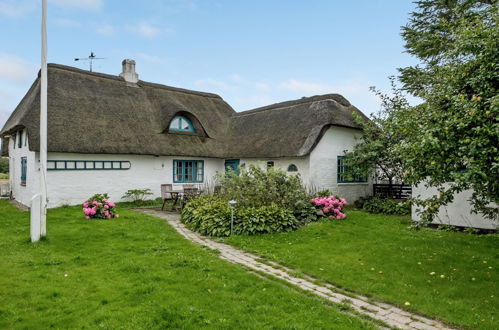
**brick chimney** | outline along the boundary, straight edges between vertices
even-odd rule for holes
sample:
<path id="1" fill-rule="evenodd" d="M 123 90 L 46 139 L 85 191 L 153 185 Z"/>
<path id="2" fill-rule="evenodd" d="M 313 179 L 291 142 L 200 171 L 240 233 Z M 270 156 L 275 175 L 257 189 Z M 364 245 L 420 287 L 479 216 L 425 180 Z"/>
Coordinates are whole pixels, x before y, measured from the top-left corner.
<path id="1" fill-rule="evenodd" d="M 122 62 L 122 73 L 120 73 L 120 77 L 124 78 L 124 80 L 128 83 L 132 84 L 136 84 L 138 81 L 138 75 L 135 71 L 135 66 L 136 62 L 134 60 L 130 59 L 124 59 Z"/>

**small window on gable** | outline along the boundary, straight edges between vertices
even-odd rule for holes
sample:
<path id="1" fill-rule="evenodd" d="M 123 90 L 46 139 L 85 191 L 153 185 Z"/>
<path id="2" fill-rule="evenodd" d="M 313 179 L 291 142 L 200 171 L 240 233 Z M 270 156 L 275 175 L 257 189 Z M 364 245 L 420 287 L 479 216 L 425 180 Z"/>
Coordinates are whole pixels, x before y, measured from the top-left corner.
<path id="1" fill-rule="evenodd" d="M 287 169 L 288 172 L 297 172 L 298 170 L 297 166 L 294 164 L 290 164 Z"/>
<path id="2" fill-rule="evenodd" d="M 22 148 L 23 146 L 23 131 L 21 131 L 23 130 L 19 131 L 18 136 L 18 148 Z"/>
<path id="3" fill-rule="evenodd" d="M 170 123 L 169 130 L 173 131 L 188 132 L 195 132 L 194 127 L 192 123 L 187 117 L 183 116 L 175 116 Z"/>

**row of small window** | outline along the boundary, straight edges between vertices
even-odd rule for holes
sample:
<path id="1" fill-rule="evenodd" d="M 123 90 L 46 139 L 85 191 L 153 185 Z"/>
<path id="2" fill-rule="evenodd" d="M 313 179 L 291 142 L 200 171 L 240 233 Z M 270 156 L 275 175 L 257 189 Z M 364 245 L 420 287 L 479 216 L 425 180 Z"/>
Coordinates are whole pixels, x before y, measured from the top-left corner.
<path id="1" fill-rule="evenodd" d="M 89 161 L 77 160 L 47 160 L 47 169 L 50 170 L 127 170 L 131 168 L 131 163 L 128 161 L 99 161 L 93 160 Z"/>
<path id="2" fill-rule="evenodd" d="M 47 170 L 127 170 L 131 168 L 131 163 L 128 161 L 97 161 L 93 160 L 89 161 L 75 160 L 49 160 L 47 166 Z M 174 160 L 173 172 L 174 182 L 177 183 L 183 183 L 204 182 L 204 161 L 200 160 Z"/>

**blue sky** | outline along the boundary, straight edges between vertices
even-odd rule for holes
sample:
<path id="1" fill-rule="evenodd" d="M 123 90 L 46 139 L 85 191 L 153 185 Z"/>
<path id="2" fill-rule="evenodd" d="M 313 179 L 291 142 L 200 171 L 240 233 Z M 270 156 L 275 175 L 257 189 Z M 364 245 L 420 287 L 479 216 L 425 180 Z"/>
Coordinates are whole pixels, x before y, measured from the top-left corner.
<path id="1" fill-rule="evenodd" d="M 237 111 L 316 94 L 339 93 L 367 114 L 379 109 L 379 101 L 369 90 L 370 85 L 389 92 L 388 76 L 397 74 L 396 68 L 414 64 L 415 60 L 405 53 L 399 27 L 405 25 L 414 5 L 409 0 L 323 0 L 296 1 L 292 0 L 243 1 L 227 0 L 149 0 L 145 1 L 113 0 L 48 0 L 48 61 L 88 69 L 88 64 L 74 61 L 74 57 L 86 57 L 91 51 L 106 59 L 94 62 L 94 71 L 116 74 L 121 73 L 121 61 L 125 58 L 135 58 L 140 79 L 173 86 L 216 93 L 220 95 Z M 22 98 L 35 78 L 40 64 L 40 16 L 41 0 L 0 0 L 0 128 Z"/>

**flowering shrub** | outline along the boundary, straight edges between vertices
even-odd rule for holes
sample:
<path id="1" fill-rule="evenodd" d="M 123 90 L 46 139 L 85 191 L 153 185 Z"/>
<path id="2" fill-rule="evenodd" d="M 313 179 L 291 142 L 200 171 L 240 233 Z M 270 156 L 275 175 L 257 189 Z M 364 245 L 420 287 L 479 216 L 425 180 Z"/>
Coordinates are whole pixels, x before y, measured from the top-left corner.
<path id="1" fill-rule="evenodd" d="M 337 198 L 334 196 L 329 196 L 327 197 L 316 197 L 311 199 L 311 203 L 325 215 L 323 216 L 333 219 L 346 219 L 346 214 L 342 212 L 343 206 L 347 203 L 345 199 L 341 198 Z"/>
<path id="2" fill-rule="evenodd" d="M 105 219 L 118 218 L 119 214 L 116 211 L 115 207 L 115 203 L 109 201 L 109 196 L 106 194 L 96 194 L 89 199 L 83 203 L 83 212 L 87 220 L 92 219 Z"/>

